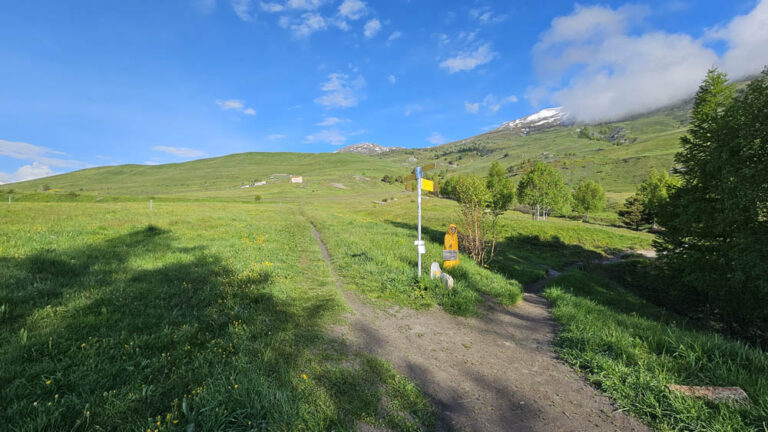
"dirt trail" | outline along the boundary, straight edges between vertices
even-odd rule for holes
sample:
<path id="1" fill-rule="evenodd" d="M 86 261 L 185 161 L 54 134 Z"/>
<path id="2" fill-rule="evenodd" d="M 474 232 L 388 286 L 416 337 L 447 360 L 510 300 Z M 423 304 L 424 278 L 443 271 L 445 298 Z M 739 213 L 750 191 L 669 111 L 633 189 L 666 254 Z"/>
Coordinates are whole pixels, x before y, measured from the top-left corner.
<path id="1" fill-rule="evenodd" d="M 345 290 L 335 273 L 337 284 L 355 314 L 349 316 L 348 325 L 334 328 L 336 335 L 345 339 L 352 348 L 386 359 L 402 373 L 414 380 L 435 405 L 439 414 L 437 430 L 504 431 L 644 431 L 649 430 L 637 420 L 617 410 L 609 400 L 563 363 L 556 358 L 551 348 L 555 327 L 549 316 L 546 300 L 536 294 L 527 294 L 518 306 L 507 308 L 489 300 L 478 318 L 461 318 L 448 315 L 439 308 L 419 312 L 403 308 L 381 310 L 364 303 L 355 293 Z M 333 271 L 328 252 L 319 234 L 313 227 L 324 258 Z"/>

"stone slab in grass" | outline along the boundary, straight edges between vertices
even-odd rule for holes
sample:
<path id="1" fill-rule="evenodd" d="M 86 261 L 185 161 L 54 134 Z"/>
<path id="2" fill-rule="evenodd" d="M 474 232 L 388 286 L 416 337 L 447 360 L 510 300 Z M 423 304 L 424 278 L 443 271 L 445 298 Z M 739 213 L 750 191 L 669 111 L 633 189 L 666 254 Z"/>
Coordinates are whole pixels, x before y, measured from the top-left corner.
<path id="1" fill-rule="evenodd" d="M 749 398 L 745 391 L 738 387 L 719 387 L 695 386 L 669 385 L 670 391 L 683 393 L 691 397 L 702 398 L 710 400 L 714 402 L 728 402 L 749 403 Z"/>

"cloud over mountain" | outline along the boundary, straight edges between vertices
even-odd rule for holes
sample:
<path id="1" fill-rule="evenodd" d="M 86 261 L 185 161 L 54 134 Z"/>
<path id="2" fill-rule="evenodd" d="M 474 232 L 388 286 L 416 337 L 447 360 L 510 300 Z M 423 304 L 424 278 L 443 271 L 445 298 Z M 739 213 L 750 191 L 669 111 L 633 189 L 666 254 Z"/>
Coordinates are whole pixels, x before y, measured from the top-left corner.
<path id="1" fill-rule="evenodd" d="M 539 78 L 539 85 L 528 89 L 527 96 L 533 104 L 554 103 L 563 106 L 575 120 L 587 122 L 613 120 L 679 102 L 693 95 L 708 69 L 714 65 L 720 66 L 735 78 L 758 72 L 768 61 L 768 0 L 763 0 L 747 15 L 734 18 L 726 27 L 710 31 L 708 40 L 696 39 L 686 33 L 669 33 L 662 31 L 636 32 L 652 11 L 640 6 L 626 6 L 616 9 L 600 6 L 576 6 L 571 14 L 553 19 L 549 29 L 542 34 L 533 49 L 534 66 Z M 729 48 L 721 58 L 706 43 L 714 40 L 725 40 Z"/>

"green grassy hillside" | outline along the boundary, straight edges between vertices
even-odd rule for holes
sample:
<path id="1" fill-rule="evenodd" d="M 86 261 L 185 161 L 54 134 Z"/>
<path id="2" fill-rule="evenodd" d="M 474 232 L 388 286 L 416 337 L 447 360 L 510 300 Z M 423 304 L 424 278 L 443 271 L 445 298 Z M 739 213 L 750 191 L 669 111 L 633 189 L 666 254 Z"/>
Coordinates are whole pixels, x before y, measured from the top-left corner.
<path id="1" fill-rule="evenodd" d="M 159 196 L 170 196 L 182 198 L 221 198 L 241 200 L 252 200 L 253 196 L 289 198 L 307 196 L 319 193 L 323 195 L 346 195 L 359 191 L 385 187 L 379 180 L 385 174 L 406 173 L 409 169 L 393 162 L 354 154 L 264 153 L 243 153 L 221 157 L 204 159 L 183 163 L 150 166 L 144 165 L 125 165 L 94 168 L 5 186 L 20 192 L 39 192 L 46 186 L 50 187 L 52 194 L 74 192 L 80 195 Z M 290 184 L 290 175 L 303 175 L 304 184 Z M 241 185 L 250 184 L 259 181 L 267 181 L 266 185 L 242 189 Z"/>
<path id="2" fill-rule="evenodd" d="M 402 186 L 387 186 L 378 181 L 385 173 L 394 176 L 408 174 L 414 166 L 433 162 L 448 175 L 465 172 L 485 173 L 492 161 L 499 161 L 512 176 L 518 176 L 534 160 L 543 160 L 560 169 L 567 183 L 573 185 L 584 179 L 592 179 L 602 183 L 614 203 L 635 190 L 651 168 L 671 170 L 674 156 L 679 147 L 679 139 L 687 130 L 689 105 L 681 105 L 620 122 L 589 126 L 585 132 L 580 125 L 557 127 L 524 136 L 513 130 L 496 130 L 470 138 L 430 148 L 394 151 L 375 156 L 352 154 L 266 153 L 245 153 L 181 163 L 152 166 L 128 165 L 101 167 L 5 186 L 20 192 L 40 192 L 45 185 L 53 189 L 51 194 L 74 192 L 81 195 L 131 196 L 250 200 L 257 194 L 265 198 L 288 199 L 317 196 L 341 196 L 397 188 Z M 288 174 L 304 176 L 304 185 L 290 185 Z M 239 186 L 258 181 L 268 181 L 267 185 L 244 189 Z M 618 130 L 621 140 L 611 141 L 609 134 Z"/>
<path id="3" fill-rule="evenodd" d="M 591 179 L 602 183 L 607 191 L 620 196 L 633 192 L 637 184 L 641 182 L 651 168 L 667 170 L 673 168 L 673 158 L 679 147 L 679 138 L 687 131 L 688 107 L 684 105 L 659 111 L 626 121 L 587 126 L 587 130 L 594 135 L 590 140 L 579 133 L 583 126 L 577 125 L 558 127 L 524 136 L 517 131 L 505 130 L 496 130 L 470 138 L 427 149 L 398 151 L 384 154 L 379 158 L 413 165 L 436 162 L 439 170 L 446 170 L 447 174 L 466 172 L 485 174 L 491 162 L 498 161 L 514 176 L 519 175 L 532 160 L 541 160 L 552 164 L 560 169 L 567 183 L 573 185 L 584 179 Z M 621 134 L 626 142 L 620 144 L 601 137 L 599 131 L 611 132 L 623 128 Z"/>

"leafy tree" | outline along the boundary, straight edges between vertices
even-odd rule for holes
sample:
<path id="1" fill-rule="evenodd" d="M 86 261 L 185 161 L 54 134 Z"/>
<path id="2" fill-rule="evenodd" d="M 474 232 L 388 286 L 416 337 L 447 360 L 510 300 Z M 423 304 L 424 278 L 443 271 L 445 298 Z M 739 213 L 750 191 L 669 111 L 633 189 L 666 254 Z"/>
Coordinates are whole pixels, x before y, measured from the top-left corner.
<path id="1" fill-rule="evenodd" d="M 439 184 L 439 190 L 441 196 L 454 197 L 456 196 L 456 186 L 460 176 L 453 176 L 446 179 Z"/>
<path id="2" fill-rule="evenodd" d="M 668 202 L 662 205 L 659 212 L 659 223 L 665 228 L 658 246 L 671 274 L 679 276 L 679 295 L 691 302 L 697 302 L 706 311 L 711 311 L 737 331 L 757 338 L 768 333 L 768 234 L 768 108 L 768 68 L 760 76 L 736 94 L 727 82 L 727 75 L 716 70 L 711 70 L 699 89 L 692 113 L 692 124 L 688 135 L 681 140 L 681 150 L 675 159 L 681 166 L 681 185 L 672 189 Z"/>
<path id="3" fill-rule="evenodd" d="M 559 172 L 546 163 L 540 162 L 535 162 L 531 169 L 526 173 L 518 184 L 517 193 L 519 201 L 535 210 L 534 216 L 537 220 L 542 219 L 546 220 L 550 212 L 554 210 L 562 214 L 570 213 L 571 196 L 565 186 L 562 178 Z"/>
<path id="4" fill-rule="evenodd" d="M 606 202 L 606 197 L 605 192 L 600 184 L 590 180 L 591 181 L 582 181 L 573 192 L 574 209 L 579 213 L 583 214 L 586 221 L 590 213 L 592 213 L 601 211 L 605 206 Z"/>
<path id="5" fill-rule="evenodd" d="M 623 224 L 636 230 L 640 230 L 640 228 L 648 222 L 648 218 L 642 203 L 642 200 L 636 193 L 625 200 L 624 208 L 619 210 L 618 214 Z"/>
<path id="6" fill-rule="evenodd" d="M 515 197 L 515 187 L 511 179 L 507 175 L 505 171 L 496 160 L 491 165 L 486 183 L 490 196 L 489 208 L 492 214 L 497 217 L 507 211 L 514 201 Z"/>
<path id="7" fill-rule="evenodd" d="M 42 185 L 41 189 L 43 192 L 50 191 L 51 189 L 51 187 L 47 184 L 43 184 L 45 185 Z"/>
<path id="8" fill-rule="evenodd" d="M 515 197 L 515 185 L 498 162 L 494 161 L 490 167 L 488 176 L 486 180 L 486 186 L 490 195 L 488 206 L 491 216 L 491 225 L 490 229 L 491 243 L 491 248 L 489 261 L 492 259 L 495 251 L 496 235 L 499 217 L 508 210 L 514 201 Z"/>
<path id="9" fill-rule="evenodd" d="M 486 236 L 488 229 L 488 214 L 486 210 L 491 200 L 491 195 L 484 180 L 479 176 L 472 174 L 458 176 L 455 189 L 455 197 L 459 204 L 460 211 L 465 225 L 465 238 L 463 245 L 473 260 L 481 265 L 485 263 L 485 256 L 487 249 Z"/>
<path id="10" fill-rule="evenodd" d="M 654 230 L 656 227 L 656 221 L 659 210 L 668 200 L 668 193 L 670 189 L 675 184 L 673 180 L 666 171 L 659 171 L 652 169 L 645 180 L 641 184 L 638 190 L 638 194 L 642 202 L 643 208 L 653 224 Z"/>

